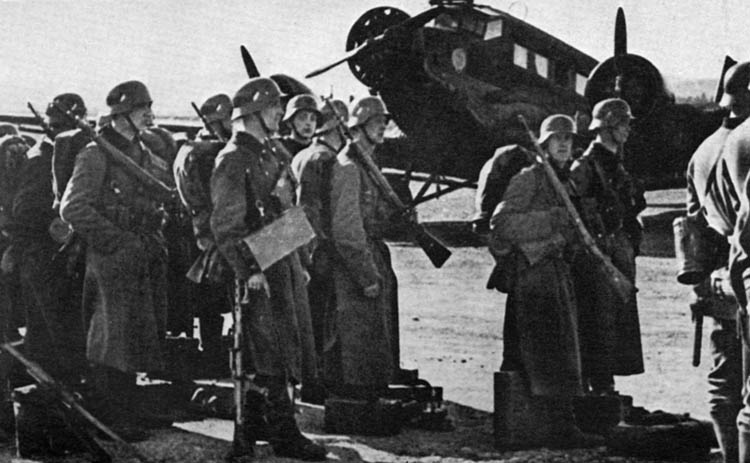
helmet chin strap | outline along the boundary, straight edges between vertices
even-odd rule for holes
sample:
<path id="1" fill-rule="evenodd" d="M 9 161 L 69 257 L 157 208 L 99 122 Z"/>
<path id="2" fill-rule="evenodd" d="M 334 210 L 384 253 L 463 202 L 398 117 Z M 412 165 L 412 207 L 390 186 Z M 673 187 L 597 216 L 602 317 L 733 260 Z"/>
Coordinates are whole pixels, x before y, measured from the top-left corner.
<path id="1" fill-rule="evenodd" d="M 134 123 L 130 115 L 130 113 L 128 113 L 124 116 L 127 122 L 131 129 L 134 133 L 134 140 L 139 142 L 140 138 L 140 131 Z"/>

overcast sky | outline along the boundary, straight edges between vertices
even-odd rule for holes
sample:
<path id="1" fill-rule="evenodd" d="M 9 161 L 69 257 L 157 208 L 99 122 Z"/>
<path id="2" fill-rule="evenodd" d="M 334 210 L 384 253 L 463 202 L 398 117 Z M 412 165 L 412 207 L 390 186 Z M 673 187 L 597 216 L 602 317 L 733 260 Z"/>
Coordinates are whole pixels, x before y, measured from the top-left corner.
<path id="1" fill-rule="evenodd" d="M 27 99 L 42 107 L 56 94 L 67 91 L 81 92 L 90 108 L 103 110 L 105 93 L 118 82 L 136 78 L 144 81 L 151 90 L 157 115 L 191 115 L 189 104 L 221 91 L 231 94 L 247 80 L 238 49 L 242 43 L 249 48 L 262 74 L 285 73 L 299 77 L 343 55 L 348 28 L 362 13 L 373 7 L 387 5 L 397 7 L 412 15 L 428 8 L 428 0 L 300 0 L 128 1 L 88 0 L 64 1 L 0 0 L 0 80 L 0 112 L 23 113 Z M 518 1 L 476 0 L 513 13 L 601 61 L 612 54 L 614 20 L 617 7 L 624 6 L 627 20 L 629 51 L 649 58 L 667 77 L 692 78 L 717 77 L 725 53 L 729 52 L 737 59 L 750 59 L 750 2 L 743 0 L 534 0 Z M 328 93 L 332 86 L 336 95 L 365 94 L 365 89 L 351 75 L 346 64 L 306 82 L 317 93 Z"/>

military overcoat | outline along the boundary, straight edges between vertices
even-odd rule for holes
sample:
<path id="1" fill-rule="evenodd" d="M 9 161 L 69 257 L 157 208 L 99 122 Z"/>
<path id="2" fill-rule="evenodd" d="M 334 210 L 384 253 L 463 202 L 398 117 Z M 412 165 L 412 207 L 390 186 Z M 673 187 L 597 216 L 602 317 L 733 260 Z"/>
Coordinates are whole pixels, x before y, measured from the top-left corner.
<path id="1" fill-rule="evenodd" d="M 532 395 L 551 396 L 570 396 L 582 394 L 580 353 L 578 334 L 578 316 L 572 279 L 568 260 L 576 247 L 577 240 L 572 223 L 540 164 L 523 170 L 513 178 L 491 219 L 490 249 L 503 265 L 510 266 L 511 281 L 506 307 L 506 323 L 515 324 L 519 345 L 512 345 L 513 340 L 504 339 L 504 350 L 516 351 L 522 367 L 528 376 Z"/>
<path id="2" fill-rule="evenodd" d="M 61 201 L 61 216 L 85 241 L 87 246 L 83 298 L 84 315 L 91 319 L 88 327 L 87 354 L 90 361 L 128 372 L 160 370 L 164 368 L 161 344 L 165 329 L 167 305 L 166 278 L 166 251 L 161 229 L 165 219 L 162 206 L 139 180 L 114 161 L 96 143 L 91 143 L 76 157 L 74 170 Z M 126 139 L 109 126 L 102 131 L 104 137 L 142 167 L 163 179 L 171 173 L 164 171 L 165 161 L 144 148 L 141 144 Z"/>

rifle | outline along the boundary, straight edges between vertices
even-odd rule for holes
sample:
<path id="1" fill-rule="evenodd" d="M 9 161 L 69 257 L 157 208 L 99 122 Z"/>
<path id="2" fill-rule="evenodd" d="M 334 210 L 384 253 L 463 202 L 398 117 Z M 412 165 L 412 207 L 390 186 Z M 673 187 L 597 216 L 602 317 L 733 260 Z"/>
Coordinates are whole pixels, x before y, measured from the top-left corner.
<path id="1" fill-rule="evenodd" d="M 402 218 L 406 217 L 412 208 L 406 206 L 392 188 L 378 167 L 370 157 L 363 154 L 355 144 L 353 151 L 359 164 L 381 193 Z M 414 234 L 416 241 L 436 268 L 440 268 L 448 259 L 452 253 L 442 241 L 433 235 L 421 224 L 406 220 L 406 224 Z M 345 138 L 354 144 L 352 135 L 347 128 L 345 122 L 329 98 L 324 98 L 325 104 L 328 105 L 339 122 L 339 127 Z"/>
<path id="2" fill-rule="evenodd" d="M 214 130 L 214 129 L 209 123 L 206 118 L 202 113 L 195 103 L 196 102 L 191 102 L 192 107 L 202 122 L 204 126 L 209 133 L 218 140 L 222 142 L 228 141 L 222 136 Z"/>
<path id="3" fill-rule="evenodd" d="M 248 440 L 248 426 L 245 410 L 246 393 L 250 388 L 250 379 L 245 372 L 242 352 L 244 340 L 243 335 L 243 328 L 242 305 L 246 298 L 248 289 L 241 281 L 237 280 L 236 284 L 233 310 L 233 342 L 231 352 L 232 377 L 234 385 L 233 389 L 235 410 L 233 440 L 228 460 L 247 455 L 251 455 L 254 443 Z"/>
<path id="4" fill-rule="evenodd" d="M 27 102 L 27 107 L 32 113 L 37 122 L 37 124 L 41 127 L 45 134 L 50 140 L 54 140 L 55 136 L 51 128 L 44 119 L 35 109 L 31 102 Z"/>
<path id="5" fill-rule="evenodd" d="M 63 385 L 57 382 L 36 363 L 26 358 L 15 348 L 13 343 L 3 343 L 0 347 L 11 355 L 25 367 L 29 375 L 38 383 L 40 387 L 54 395 L 56 400 L 61 403 L 60 409 L 63 413 L 70 429 L 85 446 L 97 462 L 110 462 L 112 458 L 96 441 L 91 430 L 86 428 L 85 424 L 91 425 L 99 431 L 103 433 L 113 441 L 143 463 L 152 463 L 149 459 L 138 451 L 135 447 L 125 441 L 90 413 L 79 403 L 79 399 Z"/>
<path id="6" fill-rule="evenodd" d="M 703 321 L 706 302 L 703 298 L 699 298 L 699 300 L 690 305 L 691 311 L 691 317 L 695 324 L 692 360 L 692 365 L 697 368 L 700 364 L 701 358 L 702 336 Z"/>
<path id="7" fill-rule="evenodd" d="M 112 159 L 123 167 L 132 175 L 144 184 L 162 200 L 168 202 L 173 200 L 176 196 L 176 190 L 167 185 L 136 163 L 136 162 L 113 145 L 101 135 L 97 133 L 87 122 L 57 103 L 55 107 L 68 117 L 76 126 L 82 130 L 101 148 L 112 157 Z"/>
<path id="8" fill-rule="evenodd" d="M 562 201 L 583 243 L 588 251 L 595 259 L 597 265 L 606 277 L 605 282 L 611 286 L 624 303 L 629 301 L 635 293 L 635 287 L 620 270 L 613 265 L 609 257 L 603 254 L 586 228 L 578 212 L 572 202 L 567 191 L 560 181 L 539 144 L 536 137 L 529 127 L 523 115 L 518 115 L 518 119 L 527 132 L 537 152 L 537 160 L 543 167 L 546 174 L 558 196 Z"/>

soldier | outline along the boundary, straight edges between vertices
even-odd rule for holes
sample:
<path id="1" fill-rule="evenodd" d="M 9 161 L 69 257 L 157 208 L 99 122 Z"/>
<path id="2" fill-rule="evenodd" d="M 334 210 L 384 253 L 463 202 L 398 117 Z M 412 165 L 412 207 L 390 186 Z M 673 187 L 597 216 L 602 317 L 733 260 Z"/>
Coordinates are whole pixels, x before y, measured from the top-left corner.
<path id="1" fill-rule="evenodd" d="M 623 166 L 623 146 L 629 135 L 632 116 L 628 105 L 624 100 L 614 98 L 601 101 L 594 106 L 590 128 L 597 135 L 580 159 L 573 162 L 570 179 L 573 189 L 573 199 L 578 202 L 583 221 L 603 253 L 611 258 L 612 262 L 631 282 L 635 282 L 635 260 L 641 238 L 641 228 L 636 215 L 646 207 L 643 192 Z M 593 266 L 586 260 L 592 258 L 586 253 L 582 253 L 574 268 L 579 314 L 581 351 L 584 386 L 593 395 L 616 395 L 613 375 L 632 375 L 644 372 L 636 294 L 624 305 L 614 294 L 605 293 L 597 275 L 589 271 Z"/>
<path id="2" fill-rule="evenodd" d="M 301 94 L 295 96 L 288 101 L 283 121 L 290 129 L 290 133 L 281 139 L 284 146 L 289 153 L 294 156 L 303 149 L 310 145 L 317 126 L 320 115 L 316 98 L 312 95 L 306 94 Z"/>
<path id="3" fill-rule="evenodd" d="M 194 262 L 187 276 L 195 285 L 188 285 L 188 298 L 192 305 L 199 304 L 189 315 L 198 317 L 200 322 L 200 334 L 204 370 L 213 377 L 226 374 L 227 351 L 222 346 L 223 313 L 231 312 L 229 284 L 231 280 L 228 266 L 217 250 L 210 226 L 211 205 L 210 188 L 210 178 L 216 156 L 231 135 L 231 121 L 232 103 L 228 95 L 218 94 L 207 99 L 201 107 L 201 112 L 216 135 L 212 135 L 208 130 L 200 132 L 197 140 L 187 142 L 180 148 L 173 166 L 174 177 L 180 197 L 191 218 L 192 230 L 196 245 L 190 246 L 187 254 Z"/>
<path id="4" fill-rule="evenodd" d="M 197 135 L 195 139 L 204 140 L 216 139 L 223 140 L 228 140 L 231 136 L 231 117 L 232 107 L 231 98 L 225 94 L 218 94 L 210 97 L 201 105 L 200 110 L 210 128 L 206 127 L 202 128 Z"/>
<path id="5" fill-rule="evenodd" d="M 269 441 L 277 455 L 308 460 L 325 460 L 326 451 L 302 435 L 295 422 L 294 409 L 287 388 L 290 381 L 299 380 L 301 373 L 301 328 L 297 316 L 299 303 L 306 304 L 305 276 L 297 253 L 292 253 L 263 271 L 242 239 L 271 221 L 283 211 L 293 205 L 294 186 L 288 160 L 273 151 L 270 137 L 278 128 L 283 112 L 280 100 L 281 91 L 271 79 L 259 77 L 252 79 L 238 90 L 233 99 L 232 126 L 234 135 L 217 157 L 211 179 L 212 212 L 210 221 L 217 247 L 234 272 L 237 300 L 243 315 L 242 328 L 247 345 L 245 350 L 250 356 L 248 373 L 255 373 L 255 384 L 268 391 L 266 400 L 254 390 L 248 391 L 245 401 L 246 415 L 260 418 L 251 426 L 246 426 L 245 440 L 251 445 L 262 436 Z"/>
<path id="6" fill-rule="evenodd" d="M 577 312 L 570 265 L 579 241 L 573 223 L 540 163 L 521 170 L 511 181 L 491 220 L 490 250 L 504 270 L 510 273 L 505 323 L 513 323 L 518 336 L 504 340 L 504 370 L 510 364 L 517 365 L 529 382 L 531 396 L 546 414 L 553 431 L 542 444 L 553 447 L 575 446 L 583 443 L 584 436 L 576 424 L 572 404 L 573 397 L 582 395 L 580 353 L 579 348 Z M 541 124 L 539 141 L 560 181 L 566 184 L 569 173 L 575 129 L 574 122 L 569 116 L 557 114 L 548 117 Z"/>
<path id="7" fill-rule="evenodd" d="M 693 298 L 691 309 L 696 317 L 711 316 L 713 320 L 710 342 L 713 364 L 708 375 L 711 412 L 715 432 L 726 463 L 738 462 L 737 416 L 741 406 L 742 370 L 741 344 L 737 337 L 736 310 L 737 300 L 732 294 L 728 279 L 728 238 L 732 234 L 736 220 L 737 197 L 735 187 L 722 174 L 727 168 L 722 155 L 725 151 L 727 138 L 750 114 L 750 61 L 733 65 L 724 76 L 724 93 L 719 105 L 730 110 L 729 116 L 724 118 L 722 125 L 700 145 L 690 160 L 687 170 L 687 215 L 702 231 L 707 240 L 716 248 L 715 268 L 711 275 L 693 288 Z M 732 159 L 736 154 L 725 153 Z"/>
<path id="8" fill-rule="evenodd" d="M 335 298 L 331 268 L 331 263 L 335 254 L 331 241 L 330 194 L 332 170 L 338 152 L 346 145 L 346 140 L 341 131 L 339 117 L 346 122 L 348 118 L 348 109 L 345 103 L 339 100 L 334 100 L 322 108 L 318 127 L 313 143 L 307 148 L 299 152 L 292 161 L 292 169 L 298 180 L 298 203 L 304 206 L 308 217 L 317 235 L 316 241 L 311 248 L 309 269 L 311 277 L 308 287 L 308 293 L 315 344 L 314 351 L 318 359 L 323 359 L 327 333 L 326 329 L 335 315 Z M 321 384 L 302 381 L 301 399 L 306 402 L 322 404 L 325 398 L 325 391 Z"/>
<path id="9" fill-rule="evenodd" d="M 105 419 L 123 426 L 137 424 L 130 420 L 133 413 L 142 420 L 159 421 L 153 414 L 144 409 L 136 396 L 135 372 L 163 371 L 162 342 L 164 338 L 167 304 L 165 273 L 166 257 L 162 228 L 165 219 L 161 202 L 147 186 L 96 143 L 91 143 L 76 157 L 74 170 L 61 201 L 60 215 L 86 243 L 86 264 L 83 293 L 84 316 L 88 322 L 87 357 L 92 364 L 91 381 Z M 110 109 L 109 125 L 102 127 L 101 136 L 149 173 L 162 178 L 168 174 L 168 164 L 143 146 L 138 134 L 153 123 L 152 99 L 145 85 L 138 81 L 127 81 L 116 86 L 107 94 L 106 103 Z"/>
<path id="10" fill-rule="evenodd" d="M 29 153 L 20 177 L 19 187 L 13 200 L 11 236 L 21 282 L 29 303 L 27 307 L 25 345 L 26 353 L 57 379 L 71 386 L 77 386 L 86 369 L 85 346 L 80 309 L 79 281 L 67 270 L 67 260 L 58 255 L 57 250 L 66 239 L 69 232 L 53 208 L 54 201 L 52 171 L 53 140 L 45 136 Z M 71 111 L 79 117 L 86 117 L 86 108 L 80 95 L 68 93 L 55 96 L 46 113 L 53 138 L 61 132 L 73 129 L 74 125 L 62 111 Z"/>
<path id="11" fill-rule="evenodd" d="M 365 97 L 355 103 L 350 113 L 349 125 L 355 140 L 338 155 L 333 168 L 330 198 L 331 238 L 337 257 L 332 263 L 336 302 L 335 341 L 324 361 L 326 388 L 336 396 L 372 400 L 380 398 L 399 368 L 398 357 L 398 314 L 396 294 L 396 278 L 391 265 L 389 249 L 383 240 L 384 233 L 390 224 L 389 220 L 394 212 L 364 169 L 356 160 L 357 154 L 352 151 L 357 149 L 362 156 L 371 156 L 376 146 L 383 143 L 386 125 L 390 117 L 382 100 L 376 97 Z"/>

